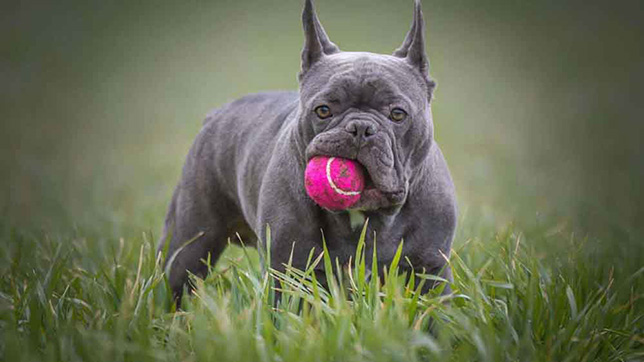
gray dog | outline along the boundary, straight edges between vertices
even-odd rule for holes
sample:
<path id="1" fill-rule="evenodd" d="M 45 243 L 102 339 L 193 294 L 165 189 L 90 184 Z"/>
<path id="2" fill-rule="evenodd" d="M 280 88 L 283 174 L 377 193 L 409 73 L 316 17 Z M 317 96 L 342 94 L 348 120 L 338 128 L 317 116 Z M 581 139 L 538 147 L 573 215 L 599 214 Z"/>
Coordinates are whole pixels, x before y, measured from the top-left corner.
<path id="1" fill-rule="evenodd" d="M 168 268 L 170 285 L 176 297 L 181 296 L 189 272 L 202 276 L 207 270 L 204 259 L 216 260 L 235 233 L 249 240 L 263 240 L 269 225 L 271 232 L 271 267 L 282 271 L 292 252 L 292 265 L 303 269 L 311 249 L 322 250 L 322 230 L 332 259 L 346 264 L 355 251 L 361 228 L 351 224 L 350 215 L 358 213 L 368 219 L 367 256 L 371 256 L 375 234 L 379 269 L 390 263 L 401 240 L 405 259 L 402 267 L 451 278 L 451 271 L 446 264 L 455 230 L 457 215 L 453 182 L 439 146 L 433 139 L 433 124 L 430 103 L 435 84 L 429 77 L 424 41 L 424 22 L 419 0 L 415 4 L 413 23 L 402 45 L 391 56 L 362 52 L 343 52 L 329 40 L 315 13 L 311 0 L 306 0 L 302 18 L 305 38 L 299 82 L 299 92 L 277 92 L 249 95 L 213 111 L 208 115 L 186 159 L 181 180 L 175 190 L 168 211 L 160 250 L 167 248 L 168 256 L 175 255 Z M 317 155 L 335 156 L 357 160 L 367 171 L 367 187 L 351 211 L 332 212 L 317 205 L 305 194 L 304 173 L 308 160 Z"/>

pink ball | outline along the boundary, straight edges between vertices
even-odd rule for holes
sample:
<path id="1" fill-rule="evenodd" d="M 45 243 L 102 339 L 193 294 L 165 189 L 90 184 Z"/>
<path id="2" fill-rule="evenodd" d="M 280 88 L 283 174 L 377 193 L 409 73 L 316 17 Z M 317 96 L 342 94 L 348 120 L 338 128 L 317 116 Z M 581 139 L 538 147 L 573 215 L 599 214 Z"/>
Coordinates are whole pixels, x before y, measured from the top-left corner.
<path id="1" fill-rule="evenodd" d="M 305 173 L 305 187 L 308 194 L 318 205 L 330 210 L 346 210 L 359 201 L 362 192 L 365 186 L 365 180 L 363 167 L 358 162 L 344 158 L 321 156 L 316 156 L 311 159 L 308 164 Z"/>

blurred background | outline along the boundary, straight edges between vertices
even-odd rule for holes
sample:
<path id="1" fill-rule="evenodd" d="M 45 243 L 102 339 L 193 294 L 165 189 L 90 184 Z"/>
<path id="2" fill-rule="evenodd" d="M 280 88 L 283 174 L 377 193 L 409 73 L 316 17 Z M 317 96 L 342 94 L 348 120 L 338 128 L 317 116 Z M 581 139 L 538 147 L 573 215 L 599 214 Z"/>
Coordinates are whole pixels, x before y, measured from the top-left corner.
<path id="1" fill-rule="evenodd" d="M 296 89 L 302 37 L 300 15 L 303 1 L 114 1 L 10 2 L 0 14 L 0 153 L 0 214 L 3 224 L 64 233 L 88 226 L 125 236 L 144 231 L 159 233 L 164 212 L 189 147 L 207 111 L 246 93 L 275 89 Z M 642 233 L 644 164 L 644 12 L 641 2 L 561 1 L 522 2 L 489 0 L 423 1 L 432 74 L 439 84 L 433 107 L 437 138 L 447 158 L 456 184 L 463 219 L 489 221 L 496 224 L 549 222 L 586 233 L 608 233 L 631 239 Z M 317 11 L 332 40 L 344 50 L 391 53 L 402 41 L 411 21 L 413 1 L 355 0 L 317 0 Z"/>

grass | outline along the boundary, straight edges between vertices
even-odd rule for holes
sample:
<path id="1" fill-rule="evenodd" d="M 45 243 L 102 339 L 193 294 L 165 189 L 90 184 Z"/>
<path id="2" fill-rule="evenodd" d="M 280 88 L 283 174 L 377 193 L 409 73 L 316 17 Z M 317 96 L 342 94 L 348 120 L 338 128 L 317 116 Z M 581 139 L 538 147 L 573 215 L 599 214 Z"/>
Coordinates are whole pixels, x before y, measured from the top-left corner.
<path id="1" fill-rule="evenodd" d="M 157 236 L 147 231 L 161 226 L 162 213 L 179 176 L 183 160 L 207 110 L 242 95 L 268 89 L 295 89 L 302 35 L 299 21 L 301 2 L 220 1 L 204 2 L 141 2 L 62 5 L 40 2 L 9 8 L 0 36 L 12 50 L 3 65 L 1 110 L 0 195 L 0 361 L 350 361 L 354 360 L 495 361 L 644 361 L 644 241 L 625 225 L 642 225 L 641 88 L 641 38 L 636 35 L 644 22 L 625 21 L 638 13 L 609 2 L 580 7 L 558 2 L 434 2 L 426 9 L 432 74 L 440 83 L 433 108 L 437 138 L 449 162 L 461 203 L 483 209 L 480 215 L 467 215 L 461 220 L 451 259 L 455 278 L 451 297 L 419 296 L 392 272 L 379 284 L 363 277 L 360 264 L 327 292 L 317 287 L 310 272 L 291 270 L 283 275 L 262 270 L 257 252 L 232 246 L 179 312 L 173 311 L 159 261 L 154 254 Z M 389 52 L 399 45 L 408 27 L 412 9 L 391 1 L 326 1 L 317 9 L 331 36 L 343 49 Z M 530 220 L 537 212 L 565 216 L 576 227 L 562 227 L 560 220 Z M 285 297 L 275 306 L 273 287 L 283 289 Z M 334 260 L 311 261 L 333 265 Z M 595 56 L 597 48 L 609 56 Z M 434 333 L 426 332 L 431 319 Z"/>
<path id="2" fill-rule="evenodd" d="M 0 356 L 7 361 L 427 361 L 644 361 L 644 268 L 641 264 L 642 246 L 635 242 L 602 241 L 576 237 L 551 225 L 521 229 L 514 225 L 499 233 L 478 226 L 469 230 L 465 232 L 479 232 L 477 237 L 457 239 L 450 261 L 454 272 L 453 294 L 443 297 L 436 291 L 422 296 L 413 288 L 414 279 L 433 277 L 415 274 L 408 284 L 392 264 L 387 275 L 365 279 L 364 249 L 359 246 L 351 269 L 343 269 L 326 257 L 311 260 L 308 270 L 287 269 L 286 273 L 262 269 L 257 251 L 231 247 L 205 280 L 194 278 L 198 290 L 184 301 L 184 311 L 174 311 L 152 237 L 149 233 L 114 240 L 78 231 L 76 236 L 58 238 L 41 233 L 30 234 L 6 227 L 2 231 L 0 293 Z M 341 274 L 326 290 L 320 287 L 311 268 L 319 262 Z M 283 292 L 279 303 L 275 303 L 275 290 Z"/>

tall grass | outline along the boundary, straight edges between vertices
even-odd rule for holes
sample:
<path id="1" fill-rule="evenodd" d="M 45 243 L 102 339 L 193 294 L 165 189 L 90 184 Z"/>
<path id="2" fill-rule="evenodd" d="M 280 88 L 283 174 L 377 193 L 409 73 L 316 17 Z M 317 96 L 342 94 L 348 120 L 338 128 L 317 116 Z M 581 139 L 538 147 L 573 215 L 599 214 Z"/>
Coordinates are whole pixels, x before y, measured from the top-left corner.
<path id="1" fill-rule="evenodd" d="M 640 243 L 581 239 L 548 225 L 525 230 L 512 225 L 499 234 L 481 230 L 478 237 L 457 239 L 450 260 L 454 275 L 451 295 L 441 295 L 440 288 L 420 296 L 420 284 L 438 281 L 435 277 L 420 274 L 400 275 L 398 265 L 403 257 L 399 253 L 383 275 L 368 275 L 372 267 L 365 262 L 364 232 L 350 267 L 340 266 L 325 253 L 311 255 L 307 268 L 299 270 L 287 265 L 285 272 L 263 269 L 256 250 L 232 247 L 204 279 L 192 278 L 197 290 L 183 300 L 183 310 L 174 310 L 161 266 L 163 256 L 155 255 L 154 238 L 148 233 L 126 239 L 105 239 L 99 236 L 56 237 L 7 228 L 2 229 L 3 246 L 0 250 L 0 360 L 9 361 L 394 361 L 644 361 L 644 268 L 638 255 L 643 249 Z M 328 275 L 315 274 L 315 267 L 323 265 Z M 329 287 L 323 287 L 320 278 L 325 278 Z"/>

